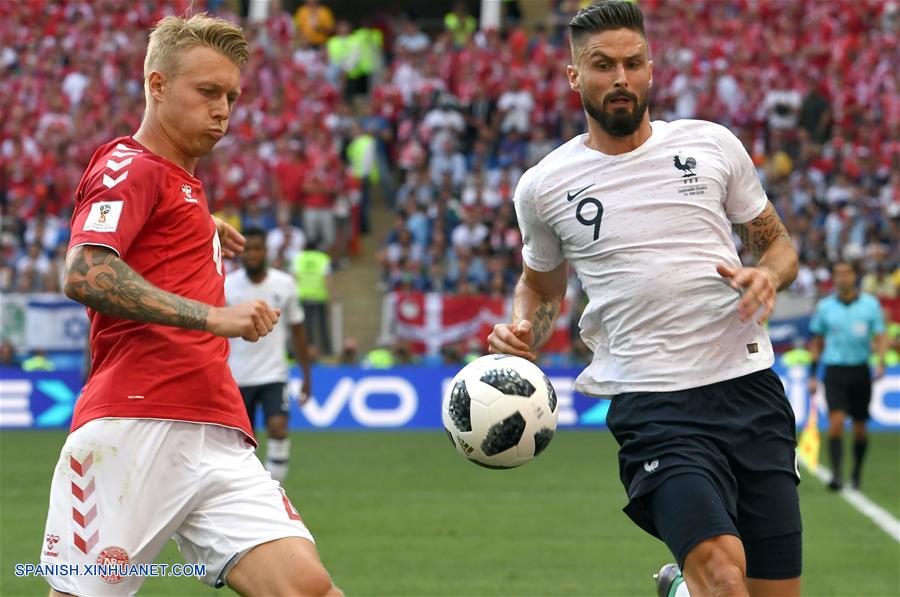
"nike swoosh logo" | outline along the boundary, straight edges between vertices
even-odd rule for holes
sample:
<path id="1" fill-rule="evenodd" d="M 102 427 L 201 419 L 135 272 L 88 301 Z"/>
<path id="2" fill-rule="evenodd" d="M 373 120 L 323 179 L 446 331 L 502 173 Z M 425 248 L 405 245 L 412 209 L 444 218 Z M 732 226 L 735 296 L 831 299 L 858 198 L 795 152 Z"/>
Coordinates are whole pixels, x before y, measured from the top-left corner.
<path id="1" fill-rule="evenodd" d="M 587 186 L 576 192 L 567 192 L 567 201 L 571 201 L 588 189 L 592 186 L 593 186 L 593 182 Z"/>

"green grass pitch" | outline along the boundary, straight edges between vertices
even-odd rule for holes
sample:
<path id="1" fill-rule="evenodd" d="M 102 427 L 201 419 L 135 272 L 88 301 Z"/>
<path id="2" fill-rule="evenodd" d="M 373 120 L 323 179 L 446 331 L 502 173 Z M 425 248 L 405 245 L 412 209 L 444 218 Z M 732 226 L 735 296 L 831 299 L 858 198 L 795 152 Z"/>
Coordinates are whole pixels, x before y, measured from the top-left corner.
<path id="1" fill-rule="evenodd" d="M 454 452 L 443 432 L 314 432 L 293 434 L 292 469 L 285 488 L 318 540 L 320 552 L 336 583 L 349 595 L 653 595 L 652 573 L 672 559 L 663 545 L 633 525 L 623 514 L 624 493 L 618 479 L 615 442 L 607 431 L 561 431 L 538 461 L 516 470 L 495 472 L 470 465 Z M 808 474 L 801 489 L 805 531 L 803 591 L 805 595 L 900 595 L 900 545 L 839 497 L 830 493 Z M 0 434 L 0 595 L 46 595 L 47 585 L 39 578 L 15 578 L 13 564 L 36 562 L 41 545 L 51 473 L 64 438 L 63 432 L 5 431 Z M 900 434 L 876 434 L 872 439 L 864 489 L 867 495 L 896 516 L 900 515 Z M 151 578 L 144 585 L 141 595 L 223 595 L 193 579 Z M 181 559 L 172 541 L 158 561 L 175 563 Z"/>

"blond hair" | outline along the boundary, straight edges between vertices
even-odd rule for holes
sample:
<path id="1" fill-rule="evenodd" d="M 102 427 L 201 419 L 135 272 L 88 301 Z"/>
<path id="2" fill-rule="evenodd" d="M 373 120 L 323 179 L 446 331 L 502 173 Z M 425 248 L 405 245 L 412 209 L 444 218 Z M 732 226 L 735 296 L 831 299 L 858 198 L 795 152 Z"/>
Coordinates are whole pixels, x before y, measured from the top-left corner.
<path id="1" fill-rule="evenodd" d="M 240 67 L 249 60 L 248 44 L 242 29 L 226 20 L 201 13 L 187 19 L 175 16 L 167 16 L 159 21 L 151 32 L 144 64 L 144 78 L 147 83 L 150 72 L 155 70 L 173 75 L 180 55 L 193 47 L 206 46 L 219 52 Z"/>

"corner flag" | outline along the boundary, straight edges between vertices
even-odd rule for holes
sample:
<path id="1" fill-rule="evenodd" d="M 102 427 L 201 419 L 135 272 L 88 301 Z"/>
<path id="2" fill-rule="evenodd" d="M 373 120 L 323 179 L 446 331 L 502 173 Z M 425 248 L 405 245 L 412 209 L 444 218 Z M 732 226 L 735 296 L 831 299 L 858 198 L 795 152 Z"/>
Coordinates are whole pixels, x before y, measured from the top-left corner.
<path id="1" fill-rule="evenodd" d="M 815 393 L 810 393 L 808 402 L 809 412 L 806 423 L 800 437 L 798 448 L 798 453 L 799 459 L 809 470 L 814 471 L 818 469 L 820 450 L 820 435 L 818 427 L 818 411 Z"/>

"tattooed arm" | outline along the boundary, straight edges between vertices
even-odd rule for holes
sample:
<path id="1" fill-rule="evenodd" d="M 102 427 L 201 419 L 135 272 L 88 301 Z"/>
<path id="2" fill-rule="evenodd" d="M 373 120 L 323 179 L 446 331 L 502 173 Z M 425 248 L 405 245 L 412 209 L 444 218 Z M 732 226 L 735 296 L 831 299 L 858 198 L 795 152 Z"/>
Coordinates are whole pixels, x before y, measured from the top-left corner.
<path id="1" fill-rule="evenodd" d="M 72 299 L 106 315 L 138 321 L 168 325 L 190 329 L 205 329 L 209 305 L 190 300 L 161 290 L 152 285 L 132 269 L 110 249 L 94 245 L 82 245 L 69 252 L 66 259 L 65 294 Z"/>
<path id="2" fill-rule="evenodd" d="M 119 318 L 197 330 L 205 330 L 219 336 L 240 337 L 253 341 L 268 333 L 278 318 L 278 311 L 270 309 L 263 301 L 255 301 L 231 307 L 218 308 L 164 291 L 151 284 L 131 268 L 110 249 L 96 245 L 82 245 L 71 250 L 67 255 L 64 289 L 66 296 L 100 313 Z"/>
<path id="3" fill-rule="evenodd" d="M 730 280 L 730 285 L 735 289 L 743 292 L 737 308 L 740 319 L 745 321 L 759 314 L 756 321 L 763 323 L 773 311 L 777 291 L 787 288 L 795 279 L 798 271 L 798 257 L 787 232 L 772 203 L 768 202 L 763 211 L 750 222 L 733 226 L 744 244 L 749 248 L 757 261 L 757 267 L 735 268 L 722 264 L 717 265 L 717 273 Z"/>
<path id="4" fill-rule="evenodd" d="M 516 287 L 513 304 L 513 323 L 496 324 L 488 339 L 490 352 L 495 353 L 512 354 L 532 360 L 536 360 L 536 352 L 552 335 L 567 288 L 568 267 L 565 262 L 554 269 L 546 272 L 534 270 L 525 265 L 523 273 Z"/>
<path id="5" fill-rule="evenodd" d="M 798 269 L 798 258 L 788 233 L 784 225 L 770 201 L 758 216 L 748 223 L 733 225 L 744 246 L 748 247 L 756 260 L 758 269 L 767 270 L 772 276 L 777 290 L 782 290 L 790 285 L 796 277 Z"/>

